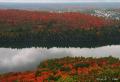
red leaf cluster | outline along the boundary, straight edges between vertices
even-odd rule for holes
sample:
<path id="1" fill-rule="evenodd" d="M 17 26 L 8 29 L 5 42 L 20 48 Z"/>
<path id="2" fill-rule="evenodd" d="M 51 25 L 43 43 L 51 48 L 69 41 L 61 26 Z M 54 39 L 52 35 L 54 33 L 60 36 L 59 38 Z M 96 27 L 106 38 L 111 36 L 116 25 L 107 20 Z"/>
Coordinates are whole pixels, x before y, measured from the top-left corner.
<path id="1" fill-rule="evenodd" d="M 51 23 L 55 24 L 52 26 L 54 27 L 54 31 L 56 31 L 59 29 L 56 29 L 62 25 L 65 25 L 63 26 L 70 29 L 79 28 L 83 28 L 87 29 L 97 27 L 97 28 L 102 27 L 106 25 L 111 25 L 112 21 L 111 20 L 107 20 L 103 18 L 98 17 L 89 15 L 90 14 L 84 14 L 77 12 L 69 12 L 57 13 L 53 12 L 55 13 L 47 12 L 33 11 L 21 10 L 0 10 L 0 22 L 1 22 L 7 23 L 11 25 L 16 25 L 18 24 L 30 22 L 31 23 L 36 24 L 36 22 L 47 24 L 51 22 Z"/>

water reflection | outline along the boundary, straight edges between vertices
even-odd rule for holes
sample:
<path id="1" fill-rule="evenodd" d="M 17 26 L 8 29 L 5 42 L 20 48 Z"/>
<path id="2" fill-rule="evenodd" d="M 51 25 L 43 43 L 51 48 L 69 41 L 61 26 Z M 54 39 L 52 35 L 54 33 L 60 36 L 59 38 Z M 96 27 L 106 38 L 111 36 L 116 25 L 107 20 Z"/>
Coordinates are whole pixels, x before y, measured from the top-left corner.
<path id="1" fill-rule="evenodd" d="M 40 62 L 41 61 L 48 59 L 55 58 L 59 58 L 67 56 L 77 56 L 92 57 L 90 56 L 95 57 L 103 57 L 111 55 L 114 57 L 119 57 L 120 59 L 120 45 L 114 45 L 110 46 L 107 46 L 95 48 L 56 48 L 56 47 L 48 49 L 46 48 L 28 48 L 18 49 L 4 48 L 0 48 L 0 72 L 7 72 L 20 71 L 31 70 L 35 68 L 36 68 L 36 67 Z"/>

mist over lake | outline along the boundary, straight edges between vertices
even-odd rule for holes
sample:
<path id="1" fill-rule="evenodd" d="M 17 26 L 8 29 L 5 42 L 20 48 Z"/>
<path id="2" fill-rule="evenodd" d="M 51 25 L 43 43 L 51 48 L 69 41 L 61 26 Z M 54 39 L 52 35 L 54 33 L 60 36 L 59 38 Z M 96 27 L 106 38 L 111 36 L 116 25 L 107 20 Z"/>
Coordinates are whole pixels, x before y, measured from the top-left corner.
<path id="1" fill-rule="evenodd" d="M 56 58 L 60 58 L 68 56 L 73 57 L 78 56 L 78 57 L 82 56 L 87 57 L 105 57 L 112 56 L 118 58 L 120 58 L 120 45 L 114 45 L 110 46 L 106 46 L 94 48 L 58 48 L 54 47 L 49 49 L 45 48 L 38 48 L 40 47 L 36 48 L 35 47 L 29 48 L 16 49 L 6 48 L 0 48 L 0 72 L 3 73 L 12 72 L 21 71 L 32 70 L 36 68 L 41 61 L 48 59 Z"/>

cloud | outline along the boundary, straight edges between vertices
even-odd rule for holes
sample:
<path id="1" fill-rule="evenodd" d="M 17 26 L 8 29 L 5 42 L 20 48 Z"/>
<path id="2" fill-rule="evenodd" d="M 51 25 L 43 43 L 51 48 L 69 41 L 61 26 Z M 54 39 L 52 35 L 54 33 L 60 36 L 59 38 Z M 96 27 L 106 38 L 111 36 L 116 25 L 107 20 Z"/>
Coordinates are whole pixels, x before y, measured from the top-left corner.
<path id="1" fill-rule="evenodd" d="M 58 57 L 56 58 L 64 57 L 64 56 L 69 54 L 65 53 L 67 52 L 63 50 L 59 50 L 55 48 L 50 49 L 42 48 L 29 48 L 21 49 L 17 49 L 13 50 L 15 49 L 9 49 L 3 48 L 1 49 L 0 50 L 0 72 L 6 72 L 17 71 L 30 70 L 36 68 L 37 66 L 40 62 L 41 61 L 45 60 L 49 58 L 54 58 Z M 2 58 L 2 54 L 4 54 L 3 56 Z"/>
<path id="2" fill-rule="evenodd" d="M 107 47 L 91 48 L 92 49 L 86 48 L 54 48 L 56 47 L 48 49 L 44 48 L 33 48 L 35 47 L 31 48 L 17 49 L 1 48 L 0 49 L 0 73 L 9 72 L 21 71 L 32 70 L 36 68 L 41 61 L 48 59 L 55 58 L 59 58 L 68 56 L 75 57 L 73 56 L 78 56 L 91 57 L 91 56 L 95 57 L 99 57 L 113 55 L 115 57 L 119 57 L 120 59 L 120 46 L 105 46 Z"/>

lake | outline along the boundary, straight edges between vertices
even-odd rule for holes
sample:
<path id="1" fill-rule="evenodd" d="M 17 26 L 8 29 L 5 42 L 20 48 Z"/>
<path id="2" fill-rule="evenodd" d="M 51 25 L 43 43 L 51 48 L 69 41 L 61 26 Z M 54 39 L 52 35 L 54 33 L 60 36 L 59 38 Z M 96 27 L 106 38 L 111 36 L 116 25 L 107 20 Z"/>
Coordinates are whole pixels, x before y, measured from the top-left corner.
<path id="1" fill-rule="evenodd" d="M 24 48 L 20 49 L 14 48 L 16 49 L 8 48 L 0 48 L 0 73 L 14 72 L 21 71 L 32 70 L 36 68 L 40 62 L 47 59 L 58 58 L 69 56 L 72 57 L 76 56 L 93 57 L 106 57 L 111 55 L 111 56 L 115 57 L 120 58 L 120 45 L 112 45 L 110 46 L 105 46 L 93 48 L 71 48 L 73 47 L 67 48 L 57 48 L 55 47 L 47 49 L 48 48 L 42 48 L 36 47 L 38 48 L 33 47 L 29 48 Z"/>

